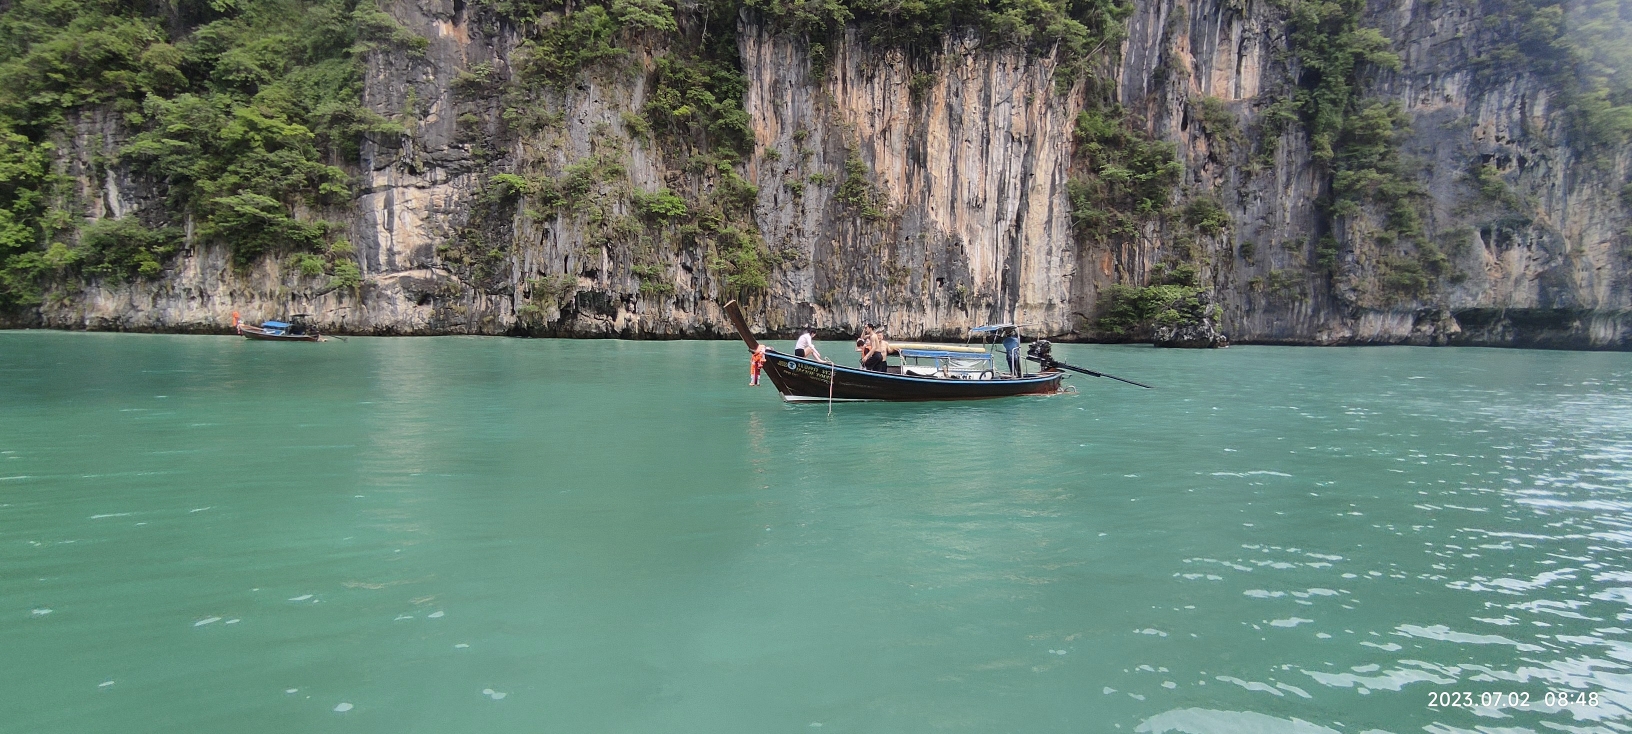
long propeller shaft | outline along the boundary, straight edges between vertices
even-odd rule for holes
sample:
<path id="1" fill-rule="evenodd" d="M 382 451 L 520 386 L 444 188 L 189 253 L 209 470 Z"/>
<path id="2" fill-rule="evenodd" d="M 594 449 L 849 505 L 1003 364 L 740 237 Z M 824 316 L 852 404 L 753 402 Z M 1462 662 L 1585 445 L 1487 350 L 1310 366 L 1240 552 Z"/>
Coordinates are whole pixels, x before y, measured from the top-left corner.
<path id="1" fill-rule="evenodd" d="M 1153 389 L 1152 386 L 1106 373 L 1099 372 L 1050 359 L 1046 363 L 1034 357 L 1029 356 L 1025 359 L 1042 364 L 1045 368 L 1056 367 L 1092 376 L 1111 379 L 1147 389 Z"/>

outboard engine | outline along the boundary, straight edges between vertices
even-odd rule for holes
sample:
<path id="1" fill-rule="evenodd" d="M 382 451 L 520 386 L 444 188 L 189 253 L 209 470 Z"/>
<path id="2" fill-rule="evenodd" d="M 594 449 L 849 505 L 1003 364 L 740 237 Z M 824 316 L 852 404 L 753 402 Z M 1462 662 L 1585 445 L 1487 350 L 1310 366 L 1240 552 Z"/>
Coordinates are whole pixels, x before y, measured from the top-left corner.
<path id="1" fill-rule="evenodd" d="M 1028 357 L 1038 363 L 1042 370 L 1046 371 L 1054 368 L 1056 364 L 1051 355 L 1051 343 L 1045 339 L 1038 339 L 1030 343 L 1028 350 Z"/>

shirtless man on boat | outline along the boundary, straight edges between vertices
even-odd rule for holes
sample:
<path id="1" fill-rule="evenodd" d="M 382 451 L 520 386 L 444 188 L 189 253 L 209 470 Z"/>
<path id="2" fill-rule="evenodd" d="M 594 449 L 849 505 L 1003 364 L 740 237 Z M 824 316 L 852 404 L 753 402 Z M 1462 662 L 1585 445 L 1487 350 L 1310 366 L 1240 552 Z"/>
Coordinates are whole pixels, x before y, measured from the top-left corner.
<path id="1" fill-rule="evenodd" d="M 890 352 L 890 347 L 884 336 L 884 327 L 869 325 L 864 333 L 867 343 L 866 347 L 863 352 L 863 368 L 871 371 L 882 372 L 887 371 L 887 356 Z"/>

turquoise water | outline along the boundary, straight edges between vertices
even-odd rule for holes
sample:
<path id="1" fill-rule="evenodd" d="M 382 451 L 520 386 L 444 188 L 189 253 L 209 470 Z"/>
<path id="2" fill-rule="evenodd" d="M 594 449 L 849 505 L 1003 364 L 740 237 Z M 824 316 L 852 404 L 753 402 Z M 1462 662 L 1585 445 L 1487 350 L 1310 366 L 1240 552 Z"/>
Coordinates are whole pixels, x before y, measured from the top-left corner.
<path id="1" fill-rule="evenodd" d="M 268 344 L 229 338 L 0 331 L 0 732 L 994 732 L 1594 732 L 1632 728 L 1632 355 L 1463 349 L 1315 349 L 1239 347 L 1215 353 L 1062 345 L 1061 358 L 1157 385 L 1153 392 L 1078 376 L 1080 394 L 963 404 L 784 406 L 770 387 L 748 388 L 741 344 L 445 338 L 360 339 L 324 344 Z M 1528 706 L 1479 707 L 1481 693 L 1528 695 Z M 1466 692 L 1475 708 L 1431 706 L 1441 694 Z"/>

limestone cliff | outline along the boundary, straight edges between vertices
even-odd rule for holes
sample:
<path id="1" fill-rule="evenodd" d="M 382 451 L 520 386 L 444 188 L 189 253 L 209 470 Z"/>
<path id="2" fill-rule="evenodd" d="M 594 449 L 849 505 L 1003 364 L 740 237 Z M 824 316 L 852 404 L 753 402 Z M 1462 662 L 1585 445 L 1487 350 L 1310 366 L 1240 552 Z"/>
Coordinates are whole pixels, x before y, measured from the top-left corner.
<path id="1" fill-rule="evenodd" d="M 1398 154 L 1413 183 L 1425 252 L 1440 253 L 1433 272 L 1391 290 L 1401 267 L 1378 205 L 1331 213 L 1331 175 L 1301 125 L 1268 126 L 1264 119 L 1304 73 L 1288 54 L 1288 10 L 1261 0 L 1141 0 L 1132 12 L 1124 39 L 1066 89 L 1053 55 L 988 42 L 974 31 L 953 33 L 928 55 L 872 44 L 852 30 L 815 55 L 810 42 L 745 9 L 734 20 L 752 150 L 739 160 L 703 158 L 642 121 L 671 41 L 653 35 L 624 58 L 587 67 L 567 84 L 533 90 L 520 105 L 533 122 L 518 124 L 513 80 L 525 32 L 458 0 L 399 0 L 384 7 L 403 27 L 430 40 L 422 53 L 383 47 L 369 56 L 363 97 L 370 108 L 403 122 L 406 135 L 364 141 L 346 219 L 364 282 L 355 290 L 300 272 L 274 256 L 236 268 L 223 248 L 195 239 L 155 278 L 74 285 L 10 322 L 66 328 L 218 332 L 236 310 L 251 320 L 304 311 L 325 328 L 346 333 L 598 335 L 652 338 L 729 335 L 720 307 L 731 296 L 745 300 L 757 328 L 783 333 L 804 322 L 839 333 L 876 320 L 901 337 L 956 336 L 975 323 L 1012 320 L 1057 338 L 1093 339 L 1108 286 L 1145 284 L 1175 262 L 1194 266 L 1232 342 L 1476 344 L 1632 348 L 1632 262 L 1623 187 L 1632 173 L 1632 155 L 1623 147 L 1586 153 L 1573 142 L 1546 80 L 1519 69 L 1495 79 L 1475 63 L 1491 40 L 1481 4 L 1464 1 L 1372 3 L 1363 21 L 1386 35 L 1401 63 L 1360 73 L 1360 94 L 1397 103 L 1404 116 Z M 1077 149 L 1076 115 L 1111 98 L 1145 136 L 1176 143 L 1184 173 L 1169 195 L 1175 205 L 1201 197 L 1221 202 L 1227 226 L 1190 228 L 1177 215 L 1141 221 L 1130 235 L 1088 237 L 1073 218 L 1072 180 L 1097 173 Z M 111 217 L 164 203 L 153 185 L 116 161 L 127 134 L 108 114 L 88 108 L 60 145 L 87 217 Z M 741 211 L 714 203 L 724 220 L 688 225 L 641 203 L 670 191 L 696 216 L 706 203 L 741 198 Z M 709 37 L 704 19 L 682 2 L 677 40 Z M 502 176 L 582 183 L 566 194 L 507 183 Z M 747 268 L 764 268 L 763 284 L 734 277 Z"/>

